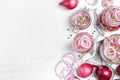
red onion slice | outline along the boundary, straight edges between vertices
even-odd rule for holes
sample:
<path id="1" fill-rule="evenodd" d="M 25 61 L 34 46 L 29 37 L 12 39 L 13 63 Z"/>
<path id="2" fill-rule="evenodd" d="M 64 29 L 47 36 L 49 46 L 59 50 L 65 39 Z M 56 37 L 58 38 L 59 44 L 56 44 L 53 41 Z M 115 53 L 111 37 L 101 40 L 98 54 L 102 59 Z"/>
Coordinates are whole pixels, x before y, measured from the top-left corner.
<path id="1" fill-rule="evenodd" d="M 69 67 L 72 66 L 68 63 L 70 62 L 64 61 L 65 62 L 59 61 L 56 66 L 55 68 L 55 72 L 58 77 L 61 77 L 63 71 L 65 67 Z"/>
<path id="2" fill-rule="evenodd" d="M 114 48 L 113 47 L 109 47 L 107 51 L 106 48 L 104 53 L 105 57 L 110 58 L 108 59 L 115 58 L 116 54 L 116 52 Z"/>
<path id="3" fill-rule="evenodd" d="M 61 73 L 63 78 L 67 78 L 71 77 L 71 76 L 74 72 L 73 68 L 71 67 L 65 67 L 64 69 L 63 67 L 62 73 Z"/>
<path id="4" fill-rule="evenodd" d="M 112 27 L 116 27 L 120 25 L 120 22 L 116 21 L 114 12 L 116 11 L 114 9 L 116 8 L 111 8 L 113 9 L 110 9 L 106 12 L 105 17 L 105 19 L 106 23 Z"/>
<path id="5" fill-rule="evenodd" d="M 118 38 L 116 44 L 117 42 L 117 44 L 120 48 L 120 38 Z"/>
<path id="6" fill-rule="evenodd" d="M 120 36 L 119 38 L 117 37 L 115 38 L 110 41 L 110 45 L 113 46 L 115 46 L 120 47 Z"/>
<path id="7" fill-rule="evenodd" d="M 71 78 L 69 77 L 73 76 L 74 72 L 74 68 L 71 66 L 70 66 L 69 62 L 64 62 L 66 61 L 62 62 L 59 62 L 57 66 L 56 64 L 55 72 L 57 76 L 61 78 L 66 79 Z"/>
<path id="8" fill-rule="evenodd" d="M 65 80 L 70 80 L 72 78 L 74 80 L 75 78 L 72 77 L 76 75 L 74 75 L 75 72 L 73 66 L 77 59 L 75 55 L 76 54 L 74 54 L 71 52 L 64 54 L 61 59 L 58 63 L 55 68 L 55 72 L 57 76 L 64 79 Z M 76 80 L 77 80 L 78 79 L 76 79 Z"/>
<path id="9" fill-rule="evenodd" d="M 78 40 L 78 44 L 77 47 L 80 48 L 80 47 L 85 48 L 89 48 L 92 44 L 91 40 L 87 39 L 82 39 L 84 40 Z"/>
<path id="10" fill-rule="evenodd" d="M 120 9 L 119 9 L 114 12 L 114 13 L 116 21 L 120 21 Z"/>
<path id="11" fill-rule="evenodd" d="M 64 61 L 66 61 L 70 63 L 70 65 L 74 65 L 74 64 L 77 60 L 76 56 L 74 55 L 76 54 L 71 53 L 68 53 L 64 54 L 61 60 Z"/>

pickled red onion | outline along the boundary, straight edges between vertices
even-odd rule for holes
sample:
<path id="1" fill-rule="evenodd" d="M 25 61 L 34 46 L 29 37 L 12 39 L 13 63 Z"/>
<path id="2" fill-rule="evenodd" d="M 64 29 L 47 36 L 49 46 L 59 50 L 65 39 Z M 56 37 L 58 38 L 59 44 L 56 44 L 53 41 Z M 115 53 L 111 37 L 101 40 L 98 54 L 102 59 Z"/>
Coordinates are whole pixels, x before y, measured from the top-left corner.
<path id="1" fill-rule="evenodd" d="M 115 27 L 120 25 L 120 23 L 118 19 L 117 21 L 118 15 L 117 13 L 116 15 L 116 11 L 118 13 L 120 10 L 120 9 L 116 8 L 118 7 L 114 7 L 112 8 L 108 8 L 108 9 L 105 13 L 105 19 L 108 24 L 110 25 L 108 26 Z M 116 19 L 116 17 L 117 17 L 117 18 Z"/>
<path id="2" fill-rule="evenodd" d="M 107 62 L 116 64 L 120 64 L 120 45 L 119 47 L 118 43 L 120 39 L 120 34 L 113 34 L 115 35 L 111 35 L 111 36 L 106 38 L 106 39 L 103 40 L 102 44 L 101 44 L 99 49 L 101 57 Z"/>
<path id="3" fill-rule="evenodd" d="M 117 10 L 114 12 L 116 21 L 120 21 L 120 9 L 118 10 Z"/>
<path id="4" fill-rule="evenodd" d="M 108 24 L 112 27 L 115 27 L 120 25 L 120 22 L 116 21 L 114 17 L 116 15 L 112 13 L 115 11 L 111 12 L 111 10 L 109 13 L 109 10 L 106 14 L 106 18 L 105 19 Z"/>
<path id="5" fill-rule="evenodd" d="M 110 41 L 111 46 L 114 45 L 115 46 L 119 46 L 120 48 L 120 37 L 117 37 L 113 39 Z"/>
<path id="6" fill-rule="evenodd" d="M 102 14 L 100 16 L 99 21 L 102 28 L 109 31 L 115 31 L 119 29 L 120 27 L 120 22 L 118 17 L 116 13 L 115 15 L 116 11 L 119 11 L 120 11 L 120 8 L 119 7 L 115 7 L 112 6 L 108 7 L 107 8 L 103 10 Z M 119 12 L 117 12 L 117 13 L 118 13 Z M 115 19 L 115 17 L 116 17 L 116 18 Z"/>
<path id="7" fill-rule="evenodd" d="M 120 37 L 117 41 L 117 42 L 120 46 Z"/>
<path id="8" fill-rule="evenodd" d="M 92 39 L 90 38 L 91 37 L 85 34 L 83 34 L 77 42 L 77 48 L 82 48 L 80 47 L 85 48 L 89 48 L 92 44 Z M 86 45 L 85 42 L 84 41 L 86 41 Z"/>
<path id="9" fill-rule="evenodd" d="M 82 39 L 84 40 L 78 41 L 78 48 L 81 47 L 85 48 L 89 48 L 92 44 L 91 40 L 87 39 Z M 84 42 L 85 40 L 86 42 L 87 43 Z"/>
<path id="10" fill-rule="evenodd" d="M 116 57 L 120 56 L 120 52 L 119 51 L 116 55 Z"/>
<path id="11" fill-rule="evenodd" d="M 88 33 L 86 32 L 82 32 L 78 34 L 77 34 L 74 39 L 73 44 L 74 49 L 80 53 L 87 53 L 91 50 L 94 43 L 93 40 L 92 36 Z M 85 43 L 83 42 L 86 41 Z"/>
<path id="12" fill-rule="evenodd" d="M 85 39 L 84 40 L 78 40 L 77 43 L 77 48 L 89 48 L 91 46 L 91 42 L 89 40 Z M 87 44 L 85 46 L 84 41 L 85 40 L 86 40 Z"/>
<path id="13" fill-rule="evenodd" d="M 90 16 L 88 12 L 84 10 L 78 10 L 77 12 L 72 15 L 71 21 L 72 25 L 76 28 L 76 27 L 80 30 L 85 29 L 90 25 L 91 21 L 91 20 Z"/>
<path id="14" fill-rule="evenodd" d="M 115 57 L 116 56 L 116 52 L 114 48 L 111 46 L 110 46 L 109 42 L 110 44 L 109 40 L 110 42 L 110 38 L 106 38 L 108 39 L 105 39 L 103 43 L 105 44 L 103 44 L 104 46 L 104 51 L 103 51 L 106 58 L 112 59 L 111 58 L 111 57 Z M 111 49 L 113 54 L 111 56 L 109 52 Z"/>
<path id="15" fill-rule="evenodd" d="M 83 34 L 80 39 L 87 39 L 91 40 L 91 37 L 86 34 Z"/>
<path id="16" fill-rule="evenodd" d="M 111 45 L 108 49 L 107 51 L 105 48 L 105 53 L 104 54 L 106 57 L 111 59 L 111 56 L 113 59 L 116 55 L 116 51 Z M 112 51 L 112 54 L 108 52 Z"/>

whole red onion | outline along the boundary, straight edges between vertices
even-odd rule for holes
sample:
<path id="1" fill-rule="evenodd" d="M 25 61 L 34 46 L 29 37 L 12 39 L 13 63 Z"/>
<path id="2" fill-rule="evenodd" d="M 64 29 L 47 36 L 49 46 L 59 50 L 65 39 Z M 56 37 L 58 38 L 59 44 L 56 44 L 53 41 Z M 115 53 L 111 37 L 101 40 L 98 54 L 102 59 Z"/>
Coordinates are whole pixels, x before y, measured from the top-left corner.
<path id="1" fill-rule="evenodd" d="M 78 71 L 78 76 L 83 77 L 81 78 L 85 78 L 91 75 L 93 71 L 94 67 L 94 65 L 88 63 L 85 63 L 81 64 L 78 68 L 77 73 Z"/>
<path id="2" fill-rule="evenodd" d="M 76 7 L 78 4 L 78 0 L 63 0 L 63 1 L 59 3 L 61 5 L 67 8 L 68 9 L 72 9 L 76 8 Z"/>
<path id="3" fill-rule="evenodd" d="M 96 68 L 95 73 L 97 80 L 110 80 L 112 76 L 112 72 L 110 68 L 106 66 L 100 66 Z"/>
<path id="4" fill-rule="evenodd" d="M 120 76 L 120 65 L 118 65 L 116 69 L 116 74 Z"/>

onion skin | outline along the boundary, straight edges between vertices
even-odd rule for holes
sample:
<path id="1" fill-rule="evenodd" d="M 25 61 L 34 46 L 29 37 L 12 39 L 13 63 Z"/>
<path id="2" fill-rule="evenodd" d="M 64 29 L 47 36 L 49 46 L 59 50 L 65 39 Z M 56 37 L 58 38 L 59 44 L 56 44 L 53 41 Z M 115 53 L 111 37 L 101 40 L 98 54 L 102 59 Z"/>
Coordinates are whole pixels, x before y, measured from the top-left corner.
<path id="1" fill-rule="evenodd" d="M 91 75 L 95 66 L 91 64 L 87 63 L 85 63 L 81 64 L 78 68 L 78 76 L 83 77 L 81 78 L 85 78 Z"/>
<path id="2" fill-rule="evenodd" d="M 112 76 L 112 71 L 108 68 L 110 67 L 104 66 L 100 66 L 96 68 L 95 73 L 97 80 L 110 80 Z"/>
<path id="3" fill-rule="evenodd" d="M 120 65 L 118 65 L 116 69 L 116 74 L 120 76 Z"/>
<path id="4" fill-rule="evenodd" d="M 64 0 L 58 4 L 61 5 L 67 8 L 67 9 L 71 9 L 69 10 L 76 8 L 78 4 L 78 0 Z"/>

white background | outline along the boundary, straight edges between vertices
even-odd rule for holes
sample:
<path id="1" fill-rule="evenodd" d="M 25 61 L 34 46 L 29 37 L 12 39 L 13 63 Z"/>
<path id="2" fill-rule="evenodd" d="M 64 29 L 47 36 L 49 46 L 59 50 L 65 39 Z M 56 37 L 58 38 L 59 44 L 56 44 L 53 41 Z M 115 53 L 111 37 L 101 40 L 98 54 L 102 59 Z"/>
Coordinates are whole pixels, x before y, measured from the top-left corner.
<path id="1" fill-rule="evenodd" d="M 0 80 L 59 80 L 56 76 L 54 72 L 54 68 L 56 64 L 62 55 L 66 52 L 70 50 L 72 50 L 71 43 L 72 38 L 68 39 L 66 38 L 73 32 L 68 32 L 66 28 L 70 28 L 69 22 L 69 18 L 73 12 L 79 9 L 79 8 L 83 8 L 83 4 L 80 2 L 76 9 L 71 10 L 67 10 L 62 7 L 58 5 L 61 0 L 0 0 Z"/>

